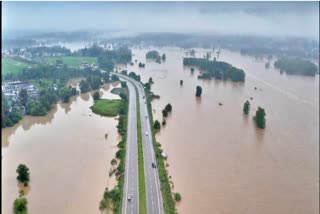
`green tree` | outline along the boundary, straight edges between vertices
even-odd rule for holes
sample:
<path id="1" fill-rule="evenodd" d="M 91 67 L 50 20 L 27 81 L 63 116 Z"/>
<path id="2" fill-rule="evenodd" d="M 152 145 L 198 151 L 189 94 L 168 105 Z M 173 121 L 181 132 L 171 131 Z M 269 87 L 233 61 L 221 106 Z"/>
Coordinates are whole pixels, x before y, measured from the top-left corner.
<path id="1" fill-rule="evenodd" d="M 195 69 L 192 67 L 191 68 L 191 72 L 193 73 Z"/>
<path id="2" fill-rule="evenodd" d="M 243 110 L 244 114 L 248 114 L 250 109 L 250 103 L 248 100 L 244 103 Z"/>
<path id="3" fill-rule="evenodd" d="M 165 126 L 166 125 L 166 121 L 167 120 L 163 119 L 162 124 L 162 126 Z"/>
<path id="4" fill-rule="evenodd" d="M 162 60 L 165 61 L 166 59 L 166 54 L 162 54 Z"/>
<path id="5" fill-rule="evenodd" d="M 153 128 L 154 126 L 154 129 L 158 130 L 162 127 L 161 126 L 158 120 L 157 119 L 154 123 Z"/>
<path id="6" fill-rule="evenodd" d="M 100 201 L 99 208 L 101 212 L 105 210 L 108 206 L 106 199 L 103 199 Z"/>
<path id="7" fill-rule="evenodd" d="M 162 113 L 163 117 L 167 117 L 168 116 L 168 112 L 164 109 L 163 108 Z"/>
<path id="8" fill-rule="evenodd" d="M 165 110 L 168 112 L 171 112 L 172 111 L 172 107 L 170 103 L 165 106 Z"/>
<path id="9" fill-rule="evenodd" d="M 21 101 L 21 104 L 24 106 L 26 106 L 28 99 L 28 94 L 26 89 L 22 89 L 19 93 L 19 97 Z"/>
<path id="10" fill-rule="evenodd" d="M 180 194 L 179 193 L 175 193 L 174 195 L 175 201 L 179 202 L 179 200 L 180 202 L 182 198 Z"/>
<path id="11" fill-rule="evenodd" d="M 19 198 L 15 199 L 13 207 L 14 213 L 15 214 L 27 214 L 27 199 L 24 197 Z"/>
<path id="12" fill-rule="evenodd" d="M 202 87 L 201 86 L 197 86 L 196 89 L 196 96 L 199 97 L 202 95 Z"/>
<path id="13" fill-rule="evenodd" d="M 264 109 L 260 107 L 259 106 L 256 112 L 256 114 L 254 118 L 256 125 L 260 128 L 264 129 L 266 125 L 266 120 L 265 118 L 266 114 Z"/>
<path id="14" fill-rule="evenodd" d="M 97 93 L 96 91 L 93 95 L 93 98 L 95 101 L 100 99 L 100 94 L 98 90 Z"/>
<path id="15" fill-rule="evenodd" d="M 23 186 L 28 186 L 28 181 L 29 183 L 30 177 L 29 168 L 24 164 L 19 164 L 19 166 L 17 168 L 16 172 L 18 173 L 17 180 L 22 183 L 25 185 Z"/>
<path id="16" fill-rule="evenodd" d="M 150 77 L 148 81 L 149 84 L 153 84 L 154 83 L 152 77 Z"/>
<path id="17" fill-rule="evenodd" d="M 183 83 L 183 80 L 180 80 L 180 84 L 182 87 Z"/>
<path id="18" fill-rule="evenodd" d="M 147 91 L 150 91 L 151 87 L 150 83 L 145 83 L 144 86 Z"/>
<path id="19" fill-rule="evenodd" d="M 84 80 L 81 80 L 80 85 L 79 83 L 81 93 L 85 93 L 89 91 L 90 89 L 90 87 L 88 81 Z"/>

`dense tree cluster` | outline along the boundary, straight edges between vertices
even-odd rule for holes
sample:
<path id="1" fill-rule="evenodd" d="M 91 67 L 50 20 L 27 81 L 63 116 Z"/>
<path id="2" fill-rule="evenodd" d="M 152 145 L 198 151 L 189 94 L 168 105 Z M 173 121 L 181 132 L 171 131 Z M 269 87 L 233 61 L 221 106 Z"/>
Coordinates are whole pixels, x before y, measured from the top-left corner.
<path id="1" fill-rule="evenodd" d="M 39 46 L 37 47 L 30 47 L 26 48 L 26 51 L 32 54 L 32 56 L 44 56 L 48 54 L 51 55 L 68 56 L 72 55 L 70 49 L 64 47 L 58 46 L 54 46 L 50 47 L 46 46 Z"/>
<path id="2" fill-rule="evenodd" d="M 299 58 L 294 58 L 285 57 L 278 59 L 274 64 L 274 66 L 282 71 L 284 71 L 289 74 L 296 74 L 301 75 L 314 76 L 316 73 L 318 68 L 317 67 L 315 64 L 308 60 L 303 59 Z"/>
<path id="3" fill-rule="evenodd" d="M 69 67 L 59 68 L 55 67 L 57 66 L 49 65 L 40 65 L 38 66 L 33 68 L 23 69 L 22 72 L 14 73 L 10 73 L 6 74 L 3 78 L 3 80 L 13 81 L 17 81 L 17 80 L 21 81 L 34 80 L 44 79 L 59 80 L 65 82 L 70 79 L 73 78 L 82 77 L 86 77 L 95 75 L 99 75 L 101 76 L 102 74 L 100 70 L 93 70 L 90 68 L 81 69 Z"/>
<path id="4" fill-rule="evenodd" d="M 91 47 L 78 50 L 74 55 L 81 56 L 98 57 L 98 63 L 101 69 L 106 69 L 104 70 L 111 71 L 113 68 L 114 64 L 125 64 L 129 62 L 131 62 L 132 54 L 131 50 L 126 47 L 119 47 L 118 49 L 110 50 L 106 50 L 103 48 L 97 45 L 92 45 Z"/>
<path id="5" fill-rule="evenodd" d="M 150 51 L 146 53 L 146 57 L 147 59 L 151 59 L 156 61 L 160 61 L 161 59 L 161 57 L 158 51 L 152 50 L 154 51 Z"/>
<path id="6" fill-rule="evenodd" d="M 140 82 L 141 78 L 139 74 L 138 76 L 135 72 L 130 72 L 128 76 L 131 78 L 135 79 L 136 81 Z"/>
<path id="7" fill-rule="evenodd" d="M 14 126 L 13 125 L 16 123 L 20 120 L 22 119 L 22 114 L 19 108 L 18 108 L 13 105 L 10 105 L 15 107 L 10 107 L 6 98 L 2 92 L 2 97 L 1 95 L 2 101 L 2 105 L 1 112 L 2 112 L 1 116 L 2 128 Z"/>
<path id="8" fill-rule="evenodd" d="M 183 64 L 187 66 L 196 66 L 200 68 L 202 70 L 206 72 L 198 76 L 198 78 L 203 79 L 209 79 L 213 77 L 217 79 L 221 79 L 225 80 L 230 79 L 233 81 L 244 81 L 245 79 L 245 72 L 241 69 L 236 68 L 229 64 L 225 62 L 217 61 L 211 61 L 206 59 L 196 58 L 184 58 L 183 60 Z"/>

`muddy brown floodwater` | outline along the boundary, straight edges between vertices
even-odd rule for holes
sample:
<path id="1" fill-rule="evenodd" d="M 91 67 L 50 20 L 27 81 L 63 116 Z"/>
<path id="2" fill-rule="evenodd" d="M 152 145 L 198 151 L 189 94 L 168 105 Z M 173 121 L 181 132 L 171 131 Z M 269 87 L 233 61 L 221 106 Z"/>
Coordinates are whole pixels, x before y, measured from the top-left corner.
<path id="1" fill-rule="evenodd" d="M 253 57 L 243 56 L 236 52 L 222 50 L 219 59 L 230 63 L 234 66 L 246 70 L 246 83 L 235 83 L 216 80 L 197 80 L 198 69 L 192 74 L 189 67 L 183 67 L 182 60 L 186 50 L 175 48 L 164 48 L 159 50 L 160 54 L 165 53 L 167 58 L 165 63 L 159 64 L 147 61 L 145 69 L 139 69 L 137 65 L 140 61 L 145 62 L 146 49 L 134 50 L 133 60 L 138 59 L 138 63 L 133 66 L 127 65 L 127 70 L 141 74 L 143 83 L 151 76 L 155 83 L 151 90 L 162 97 L 152 102 L 155 113 L 155 119 L 162 120 L 161 112 L 167 103 L 172 103 L 173 111 L 167 119 L 167 124 L 157 136 L 157 140 L 162 143 L 163 150 L 168 153 L 168 170 L 174 184 L 173 190 L 182 193 L 182 202 L 178 204 L 178 212 L 184 214 L 204 213 L 227 214 L 241 213 L 246 214 L 287 214 L 300 213 L 319 214 L 319 76 L 313 77 L 282 75 L 275 68 L 265 69 L 265 62 L 257 61 Z M 267 116 L 267 126 L 265 130 L 260 130 L 256 128 L 252 118 L 258 106 L 265 108 Z M 248 116 L 244 116 L 242 111 L 243 103 L 247 100 L 251 101 L 251 109 Z M 195 90 L 197 85 L 202 86 L 203 91 L 201 99 L 195 99 Z M 197 49 L 197 56 L 202 57 L 206 52 L 202 49 Z M 183 87 L 179 83 L 180 79 L 184 80 Z"/>
<path id="2" fill-rule="evenodd" d="M 115 118 L 102 117 L 91 112 L 90 107 L 93 103 L 92 92 L 73 97 L 68 104 L 58 104 L 46 117 L 26 117 L 13 127 L 2 129 L 2 213 L 12 214 L 13 200 L 19 196 L 15 170 L 20 163 L 24 163 L 29 167 L 31 176 L 30 187 L 27 192 L 28 208 L 29 213 L 47 213 L 51 214 L 64 213 L 100 213 L 99 206 L 105 187 L 114 187 L 115 179 L 109 177 L 110 162 L 116 152 L 119 139 L 116 126 L 118 122 Z M 119 83 L 111 85 L 107 84 L 100 90 L 104 98 L 119 99 L 118 95 L 111 94 L 110 90 L 114 87 L 120 87 Z M 106 140 L 105 133 L 109 133 Z"/>

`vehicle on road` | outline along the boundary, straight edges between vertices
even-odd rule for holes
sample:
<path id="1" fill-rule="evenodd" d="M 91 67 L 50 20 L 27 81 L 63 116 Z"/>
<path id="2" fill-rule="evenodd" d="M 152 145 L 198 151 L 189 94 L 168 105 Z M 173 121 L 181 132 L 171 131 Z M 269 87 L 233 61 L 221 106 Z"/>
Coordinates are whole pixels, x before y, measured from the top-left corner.
<path id="1" fill-rule="evenodd" d="M 143 99 L 145 99 L 145 96 L 143 96 Z"/>
<path id="2" fill-rule="evenodd" d="M 156 164 L 154 163 L 152 163 L 152 167 L 155 168 L 156 168 Z"/>
<path id="3" fill-rule="evenodd" d="M 148 117 L 146 114 L 145 118 L 147 119 Z"/>
<path id="4" fill-rule="evenodd" d="M 128 197 L 128 201 L 131 201 L 132 199 L 132 195 L 130 194 L 129 193 L 127 199 Z"/>
<path id="5" fill-rule="evenodd" d="M 148 132 L 146 132 L 146 136 L 148 136 Z"/>

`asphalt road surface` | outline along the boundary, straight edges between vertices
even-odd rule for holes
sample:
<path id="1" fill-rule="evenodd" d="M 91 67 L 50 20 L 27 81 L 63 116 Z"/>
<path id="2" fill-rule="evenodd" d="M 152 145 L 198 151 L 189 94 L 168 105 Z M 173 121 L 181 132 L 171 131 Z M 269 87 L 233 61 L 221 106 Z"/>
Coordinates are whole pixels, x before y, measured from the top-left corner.
<path id="1" fill-rule="evenodd" d="M 145 93 L 142 84 L 135 81 L 131 81 L 136 85 L 138 89 L 140 106 L 141 125 L 142 133 L 143 150 L 144 160 L 145 179 L 146 185 L 147 210 L 148 214 L 163 214 L 163 208 L 162 197 L 160 187 L 160 182 L 157 168 L 152 168 L 152 163 L 156 164 L 156 160 L 153 145 L 150 125 Z"/>
<path id="2" fill-rule="evenodd" d="M 139 208 L 139 202 L 138 179 L 138 160 L 137 137 L 137 112 L 136 93 L 133 84 L 127 81 L 127 85 L 129 90 L 129 96 L 128 119 L 127 135 L 126 154 L 126 161 L 125 172 L 124 187 L 122 203 L 122 213 L 127 214 L 138 214 Z M 129 193 L 131 195 L 131 199 L 129 202 L 128 197 Z"/>

